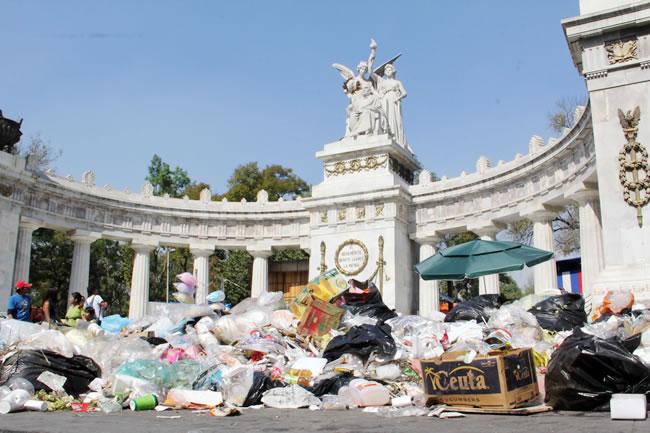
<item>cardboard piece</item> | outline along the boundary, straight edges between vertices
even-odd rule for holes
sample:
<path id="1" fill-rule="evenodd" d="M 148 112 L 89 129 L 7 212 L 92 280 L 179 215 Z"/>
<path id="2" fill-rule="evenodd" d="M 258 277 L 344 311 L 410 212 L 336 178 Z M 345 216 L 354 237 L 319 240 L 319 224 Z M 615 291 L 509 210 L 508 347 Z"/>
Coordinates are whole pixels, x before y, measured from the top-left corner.
<path id="1" fill-rule="evenodd" d="M 421 361 L 425 393 L 436 402 L 457 406 L 469 406 L 485 408 L 516 408 L 527 402 L 536 398 L 539 394 L 537 379 L 532 349 L 517 349 L 505 352 L 492 352 L 487 355 L 478 355 L 468 363 L 463 362 L 464 352 L 448 352 L 435 359 Z"/>
<path id="2" fill-rule="evenodd" d="M 329 303 L 320 299 L 313 299 L 303 314 L 297 331 L 302 335 L 311 336 L 321 336 L 327 334 L 332 328 L 337 328 L 339 324 L 344 311 L 343 309 Z"/>

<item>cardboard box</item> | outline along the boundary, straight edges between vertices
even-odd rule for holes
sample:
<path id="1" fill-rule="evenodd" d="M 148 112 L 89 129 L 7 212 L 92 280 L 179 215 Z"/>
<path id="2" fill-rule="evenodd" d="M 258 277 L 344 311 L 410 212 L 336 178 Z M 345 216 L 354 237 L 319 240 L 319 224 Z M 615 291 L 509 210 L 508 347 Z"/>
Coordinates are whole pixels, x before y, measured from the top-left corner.
<path id="1" fill-rule="evenodd" d="M 515 408 L 537 397 L 539 393 L 536 373 L 532 349 L 518 349 L 505 352 L 493 352 L 487 355 L 478 355 L 468 364 L 463 361 L 464 352 L 448 352 L 435 359 L 421 361 L 424 378 L 424 385 L 425 393 L 432 399 L 443 404 L 466 406 L 501 408 Z"/>
<path id="2" fill-rule="evenodd" d="M 344 310 L 320 299 L 313 299 L 303 314 L 298 328 L 298 332 L 303 335 L 314 336 L 320 336 L 324 335 L 334 328 L 338 327 L 339 323 L 344 312 Z"/>

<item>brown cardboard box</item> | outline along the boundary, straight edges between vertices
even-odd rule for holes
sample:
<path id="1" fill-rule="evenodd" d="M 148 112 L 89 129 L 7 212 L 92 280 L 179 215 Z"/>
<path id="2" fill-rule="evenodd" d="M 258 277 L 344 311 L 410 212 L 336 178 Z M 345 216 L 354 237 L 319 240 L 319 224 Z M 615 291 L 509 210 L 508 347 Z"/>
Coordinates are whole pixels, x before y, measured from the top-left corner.
<path id="1" fill-rule="evenodd" d="M 303 314 L 298 328 L 298 332 L 303 335 L 312 336 L 321 336 L 327 333 L 332 329 L 337 327 L 345 310 L 320 299 L 314 298 L 308 305 L 306 310 Z"/>
<path id="2" fill-rule="evenodd" d="M 477 355 L 468 365 L 462 360 L 465 352 L 448 352 L 435 359 L 421 361 L 424 378 L 425 393 L 432 399 L 438 402 L 447 404 L 479 407 L 508 408 L 514 408 L 537 397 L 539 393 L 532 349 L 517 349 L 504 352 L 493 352 L 487 355 Z"/>

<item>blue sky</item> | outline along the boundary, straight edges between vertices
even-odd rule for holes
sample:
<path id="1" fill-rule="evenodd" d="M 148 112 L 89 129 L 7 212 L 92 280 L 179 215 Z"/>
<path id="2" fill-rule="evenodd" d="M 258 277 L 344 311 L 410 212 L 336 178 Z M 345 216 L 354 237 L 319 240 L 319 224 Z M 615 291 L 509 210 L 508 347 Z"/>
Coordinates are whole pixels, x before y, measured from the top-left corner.
<path id="1" fill-rule="evenodd" d="M 167 163 L 185 168 L 193 180 L 208 182 L 214 192 L 224 192 L 229 175 L 237 165 L 251 161 L 284 164 L 312 184 L 322 180 L 322 166 L 313 154 L 343 135 L 347 100 L 341 89 L 341 78 L 331 66 L 335 61 L 351 67 L 367 57 L 369 38 L 378 40 L 378 63 L 403 52 L 396 69 L 409 94 L 403 105 L 406 135 L 424 167 L 441 175 L 457 176 L 463 169 L 471 173 L 480 154 L 494 162 L 512 159 L 517 152 L 526 153 L 530 135 L 550 136 L 545 120 L 559 99 L 585 96 L 585 84 L 572 64 L 559 20 L 578 14 L 578 0 L 459 0 L 451 2 L 417 1 L 180 1 L 158 0 L 66 1 L 4 0 L 2 6 L 3 65 L 0 69 L 0 107 L 9 118 L 24 118 L 23 132 L 26 138 L 38 133 L 64 154 L 55 164 L 58 173 L 78 178 L 85 169 L 95 170 L 98 184 L 140 190 L 151 156 L 157 152 Z"/>

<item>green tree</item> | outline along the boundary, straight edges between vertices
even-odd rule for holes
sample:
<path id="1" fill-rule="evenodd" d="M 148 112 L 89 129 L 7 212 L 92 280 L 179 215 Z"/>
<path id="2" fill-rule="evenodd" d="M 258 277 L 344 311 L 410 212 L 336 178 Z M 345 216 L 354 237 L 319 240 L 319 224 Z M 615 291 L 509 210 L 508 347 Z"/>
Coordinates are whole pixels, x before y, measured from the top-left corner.
<path id="1" fill-rule="evenodd" d="M 72 256 L 74 245 L 64 232 L 44 228 L 40 228 L 33 233 L 31 251 L 30 280 L 34 286 L 32 293 L 34 297 L 34 304 L 40 306 L 46 292 L 50 288 L 56 288 L 58 295 L 57 311 L 61 317 L 66 309 L 72 261 Z"/>
<path id="2" fill-rule="evenodd" d="M 108 314 L 119 314 L 124 315 L 128 314 L 132 270 L 134 253 L 130 247 L 117 241 L 105 239 L 99 239 L 91 244 L 89 287 L 96 287 L 101 295 L 109 304 Z"/>
<path id="3" fill-rule="evenodd" d="M 150 163 L 148 170 L 149 175 L 145 179 L 151 183 L 154 189 L 154 195 L 160 196 L 167 194 L 174 198 L 182 197 L 186 187 L 191 183 L 187 172 L 180 167 L 176 167 L 172 170 L 170 166 L 166 163 L 155 153 Z"/>
<path id="4" fill-rule="evenodd" d="M 306 195 L 310 190 L 309 185 L 302 179 L 293 173 L 292 169 L 284 167 L 280 165 L 270 165 L 260 170 L 257 162 L 251 162 L 237 167 L 228 181 L 228 191 L 222 195 L 217 195 L 213 198 L 217 200 L 225 197 L 228 201 L 239 201 L 242 199 L 249 201 L 255 201 L 259 191 L 263 189 L 268 192 L 270 201 L 277 201 L 280 197 L 293 199 L 297 197 Z"/>

